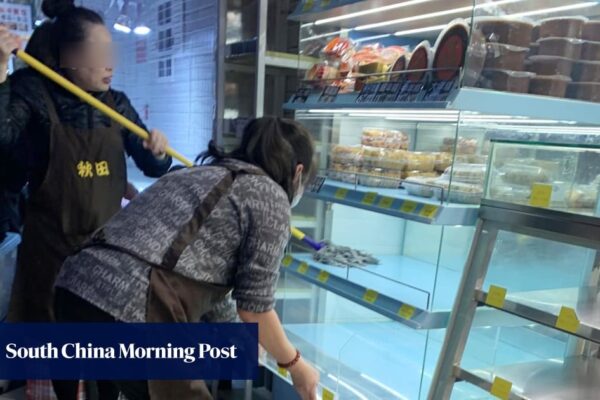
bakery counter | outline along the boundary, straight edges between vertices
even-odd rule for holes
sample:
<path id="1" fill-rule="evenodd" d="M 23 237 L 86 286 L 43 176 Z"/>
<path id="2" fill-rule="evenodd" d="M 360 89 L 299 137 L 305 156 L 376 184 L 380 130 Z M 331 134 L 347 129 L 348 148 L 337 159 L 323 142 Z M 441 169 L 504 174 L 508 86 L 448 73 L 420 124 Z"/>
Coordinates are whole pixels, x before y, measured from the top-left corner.
<path id="1" fill-rule="evenodd" d="M 342 182 L 326 178 L 323 185 L 313 191 L 307 192 L 306 196 L 329 202 L 337 203 L 422 223 L 434 225 L 458 225 L 469 226 L 474 225 L 477 218 L 478 206 L 471 204 L 450 203 L 432 198 L 421 197 L 410 195 L 406 189 L 396 189 L 376 188 Z"/>

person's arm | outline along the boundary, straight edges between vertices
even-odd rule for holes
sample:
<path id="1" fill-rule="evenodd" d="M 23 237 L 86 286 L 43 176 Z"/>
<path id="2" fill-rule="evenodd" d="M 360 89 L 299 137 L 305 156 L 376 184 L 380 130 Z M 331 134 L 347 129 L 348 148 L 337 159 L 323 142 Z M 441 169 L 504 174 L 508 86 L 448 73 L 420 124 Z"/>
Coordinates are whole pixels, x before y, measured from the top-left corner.
<path id="1" fill-rule="evenodd" d="M 277 315 L 273 309 L 274 303 L 274 294 L 279 275 L 279 270 L 284 251 L 290 236 L 290 205 L 286 194 L 280 189 L 275 191 L 272 186 L 262 187 L 264 181 L 252 180 L 253 190 L 244 191 L 247 207 L 242 207 L 242 229 L 245 235 L 241 251 L 232 294 L 237 303 L 238 313 L 243 322 L 257 323 L 259 328 L 259 343 L 281 364 L 288 364 L 296 358 L 296 350 L 287 338 Z M 301 358 L 290 370 L 295 387 L 303 400 L 316 399 L 316 386 L 319 380 L 318 373 Z"/>
<path id="2" fill-rule="evenodd" d="M 278 363 L 285 364 L 293 360 L 296 356 L 296 349 L 289 341 L 284 331 L 276 312 L 272 310 L 262 313 L 256 313 L 239 310 L 239 315 L 243 322 L 250 323 L 257 323 L 259 328 L 259 341 L 266 351 L 273 356 Z M 316 400 L 316 387 L 319 381 L 319 376 L 318 372 L 300 357 L 297 363 L 289 369 L 294 386 L 303 400 Z"/>
<path id="3" fill-rule="evenodd" d="M 157 130 L 150 130 L 151 140 L 146 142 L 142 139 L 125 128 L 122 131 L 125 148 L 128 155 L 132 157 L 137 167 L 148 177 L 157 178 L 167 173 L 172 163 L 171 157 L 164 154 L 164 150 L 168 144 L 166 137 L 162 133 Z M 125 117 L 146 130 L 148 130 L 135 109 L 127 97 L 122 92 L 113 92 L 119 110 Z"/>
<path id="4" fill-rule="evenodd" d="M 11 55 L 11 51 L 20 46 L 20 42 L 18 38 L 10 33 L 5 26 L 0 25 L 0 150 L 10 152 L 17 144 L 21 135 L 28 123 L 32 113 L 29 105 L 20 97 L 12 93 L 10 80 L 7 75 L 8 71 L 8 65 Z"/>

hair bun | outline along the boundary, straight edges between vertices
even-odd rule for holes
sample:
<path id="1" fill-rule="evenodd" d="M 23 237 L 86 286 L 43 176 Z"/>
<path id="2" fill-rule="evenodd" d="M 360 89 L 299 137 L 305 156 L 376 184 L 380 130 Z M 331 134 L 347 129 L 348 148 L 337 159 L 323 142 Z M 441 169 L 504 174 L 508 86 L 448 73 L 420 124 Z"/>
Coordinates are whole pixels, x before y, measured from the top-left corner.
<path id="1" fill-rule="evenodd" d="M 43 0 L 42 6 L 42 10 L 45 15 L 50 18 L 55 18 L 75 8 L 74 0 Z"/>

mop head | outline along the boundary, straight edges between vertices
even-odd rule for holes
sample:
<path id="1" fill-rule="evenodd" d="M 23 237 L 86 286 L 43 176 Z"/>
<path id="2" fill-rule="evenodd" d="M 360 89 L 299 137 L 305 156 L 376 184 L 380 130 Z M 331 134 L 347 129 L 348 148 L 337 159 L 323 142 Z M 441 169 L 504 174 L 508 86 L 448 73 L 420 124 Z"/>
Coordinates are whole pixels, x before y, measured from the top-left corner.
<path id="1" fill-rule="evenodd" d="M 320 263 L 328 265 L 344 267 L 354 267 L 356 268 L 379 264 L 379 260 L 370 254 L 353 249 L 349 247 L 332 245 L 331 243 L 325 242 L 326 246 L 317 252 L 313 253 L 314 260 Z"/>

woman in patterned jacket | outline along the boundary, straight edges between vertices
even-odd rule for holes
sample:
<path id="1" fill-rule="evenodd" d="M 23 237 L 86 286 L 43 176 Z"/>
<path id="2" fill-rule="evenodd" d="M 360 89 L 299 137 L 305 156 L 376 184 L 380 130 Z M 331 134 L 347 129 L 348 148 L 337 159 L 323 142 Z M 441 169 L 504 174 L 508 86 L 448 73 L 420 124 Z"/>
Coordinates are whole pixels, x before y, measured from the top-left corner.
<path id="1" fill-rule="evenodd" d="M 203 159 L 203 165 L 170 173 L 138 196 L 96 233 L 87 247 L 64 264 L 57 282 L 55 310 L 59 321 L 128 322 L 199 322 L 230 294 L 236 303 L 237 312 L 243 322 L 259 323 L 259 342 L 283 367 L 288 368 L 295 386 L 302 399 L 316 399 L 317 372 L 303 360 L 287 339 L 273 306 L 281 259 L 290 235 L 290 209 L 302 197 L 304 184 L 313 172 L 314 145 L 310 133 L 296 122 L 277 118 L 255 119 L 246 127 L 240 148 L 226 155 L 211 144 Z M 148 399 L 212 399 L 205 385 L 189 381 L 150 381 L 136 384 L 121 382 L 114 383 L 129 400 Z"/>

